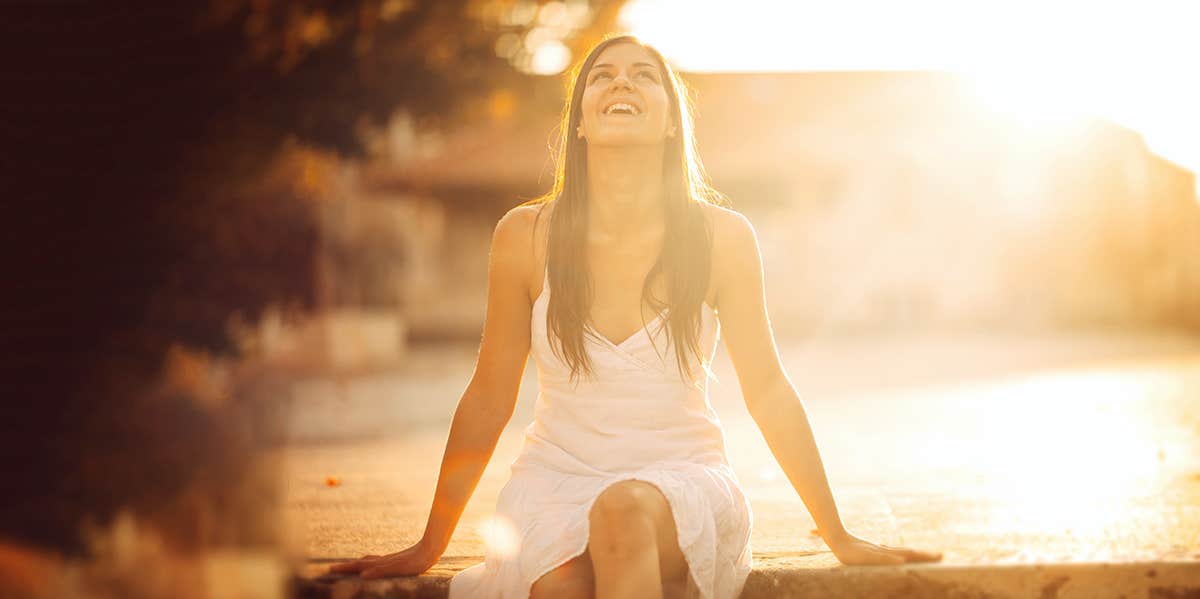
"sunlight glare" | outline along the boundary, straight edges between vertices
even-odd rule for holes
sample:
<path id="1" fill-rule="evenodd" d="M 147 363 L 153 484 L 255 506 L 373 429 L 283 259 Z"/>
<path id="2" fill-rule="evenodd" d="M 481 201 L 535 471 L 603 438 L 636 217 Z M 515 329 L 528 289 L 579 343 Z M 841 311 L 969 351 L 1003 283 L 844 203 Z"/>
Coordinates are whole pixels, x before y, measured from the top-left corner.
<path id="1" fill-rule="evenodd" d="M 779 467 L 776 465 L 767 465 L 759 468 L 758 475 L 760 480 L 766 482 L 773 482 L 779 479 L 781 473 Z"/>
<path id="2" fill-rule="evenodd" d="M 623 8 L 619 20 L 628 31 L 657 46 L 680 70 L 696 72 L 833 71 L 948 71 L 971 75 L 983 110 L 1009 118 L 1025 133 L 1041 129 L 1042 138 L 1061 126 L 1096 115 L 1140 132 L 1152 151 L 1194 172 L 1200 172 L 1200 80 L 1189 75 L 1196 71 L 1200 47 L 1195 25 L 1200 15 L 1200 4 L 1183 0 L 1154 0 L 1101 3 L 1073 1 L 1049 2 L 1018 0 L 1002 3 L 968 3 L 951 0 L 915 0 L 903 3 L 855 0 L 815 3 L 779 3 L 762 0 L 728 3 L 705 0 L 633 0 Z"/>
<path id="3" fill-rule="evenodd" d="M 983 438 L 972 445 L 975 455 L 962 457 L 975 464 L 984 476 L 986 493 L 1001 509 L 991 515 L 995 529 L 1097 536 L 1118 522 L 1136 497 L 1139 489 L 1149 488 L 1145 481 L 1159 474 L 1158 453 L 1160 449 L 1152 425 L 1140 418 L 1139 402 L 1147 400 L 1146 390 L 1155 384 L 1133 375 L 1096 372 L 1083 374 L 1034 376 L 1001 389 L 993 404 L 1004 408 L 992 410 L 988 415 L 989 426 Z M 1099 406 L 1083 410 L 1081 406 Z"/>
<path id="4" fill-rule="evenodd" d="M 520 543 L 519 535 L 511 522 L 506 518 L 500 515 L 496 515 L 484 521 L 477 530 L 483 538 L 490 551 L 505 557 L 514 555 L 518 552 Z"/>
<path id="5" fill-rule="evenodd" d="M 1023 71 L 981 70 L 967 74 L 976 99 L 983 110 L 1010 120 L 1013 124 L 1030 132 L 1045 132 L 1056 131 L 1066 126 L 1079 124 L 1086 118 L 1081 108 L 1088 105 L 1086 94 L 1077 88 L 1068 87 L 1062 84 L 1064 73 L 1029 69 Z"/>

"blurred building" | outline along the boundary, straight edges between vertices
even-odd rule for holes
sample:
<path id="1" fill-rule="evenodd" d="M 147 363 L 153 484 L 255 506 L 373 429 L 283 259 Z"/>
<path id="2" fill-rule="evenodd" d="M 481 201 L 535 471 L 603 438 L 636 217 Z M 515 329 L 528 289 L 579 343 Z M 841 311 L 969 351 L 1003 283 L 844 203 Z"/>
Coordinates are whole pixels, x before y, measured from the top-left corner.
<path id="1" fill-rule="evenodd" d="M 937 73 L 803 73 L 687 75 L 695 91 L 700 152 L 715 183 L 756 225 L 766 260 L 768 301 L 776 330 L 781 336 L 903 329 L 1074 326 L 1154 326 L 1200 328 L 1200 206 L 1195 195 L 1194 174 L 1151 153 L 1137 133 L 1104 120 L 1033 125 L 985 111 L 958 77 Z M 549 188 L 554 172 L 550 154 L 562 100 L 559 80 L 545 79 L 523 98 L 497 96 L 481 102 L 479 112 L 437 134 L 421 133 L 402 117 L 377 140 L 378 160 L 353 169 L 347 212 L 401 240 L 402 255 L 388 257 L 371 273 L 344 260 L 332 276 L 342 288 L 360 289 L 356 303 L 396 305 L 412 338 L 479 337 L 485 303 L 487 248 L 492 227 L 504 210 Z M 353 230 L 347 222 L 330 220 L 331 230 Z"/>

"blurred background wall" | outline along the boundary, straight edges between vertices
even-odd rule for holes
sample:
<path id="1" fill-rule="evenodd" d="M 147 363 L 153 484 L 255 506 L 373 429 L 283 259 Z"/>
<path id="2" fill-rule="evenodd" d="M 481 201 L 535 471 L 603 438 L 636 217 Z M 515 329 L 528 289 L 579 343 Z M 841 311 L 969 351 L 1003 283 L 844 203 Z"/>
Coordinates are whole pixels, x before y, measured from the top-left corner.
<path id="1" fill-rule="evenodd" d="M 1034 132 L 980 109 L 966 81 L 948 73 L 687 74 L 695 93 L 701 154 L 716 185 L 756 224 L 763 247 L 772 320 L 780 337 L 907 330 L 1072 327 L 1200 327 L 1200 205 L 1195 198 L 1195 174 L 1149 151 L 1138 133 L 1099 118 Z M 414 136 L 401 118 L 383 138 L 384 150 L 370 161 L 350 167 L 352 184 L 323 223 L 339 245 L 326 280 L 337 306 L 395 310 L 409 341 L 476 338 L 481 330 L 485 299 L 487 242 L 493 224 L 506 209 L 547 189 L 553 177 L 550 147 L 559 110 L 558 81 L 542 79 L 535 94 L 494 99 L 503 106 L 431 137 Z M 385 239 L 404 252 L 387 253 L 378 242 Z"/>

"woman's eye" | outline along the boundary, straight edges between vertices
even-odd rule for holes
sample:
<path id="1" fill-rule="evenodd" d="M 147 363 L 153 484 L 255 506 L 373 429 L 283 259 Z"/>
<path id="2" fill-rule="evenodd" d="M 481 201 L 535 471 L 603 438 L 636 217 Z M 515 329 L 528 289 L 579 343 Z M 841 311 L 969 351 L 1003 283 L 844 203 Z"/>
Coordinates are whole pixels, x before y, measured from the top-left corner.
<path id="1" fill-rule="evenodd" d="M 639 75 L 652 81 L 657 81 L 656 76 L 652 73 L 648 71 L 642 71 Z"/>
<path id="2" fill-rule="evenodd" d="M 605 72 L 595 74 L 592 78 L 592 81 L 596 81 L 603 77 L 607 77 L 611 76 L 609 74 Z"/>

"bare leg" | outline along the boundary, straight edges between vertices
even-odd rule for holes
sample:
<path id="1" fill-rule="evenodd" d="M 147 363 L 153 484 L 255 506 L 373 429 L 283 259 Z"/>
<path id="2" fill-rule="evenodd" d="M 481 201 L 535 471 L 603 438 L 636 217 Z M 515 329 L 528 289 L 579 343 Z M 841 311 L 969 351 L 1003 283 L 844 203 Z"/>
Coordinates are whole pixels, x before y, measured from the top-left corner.
<path id="1" fill-rule="evenodd" d="M 589 550 L 547 573 L 538 579 L 531 588 L 530 599 L 592 599 L 595 595 L 594 588 L 595 584 L 592 565 Z"/>
<path id="2" fill-rule="evenodd" d="M 596 584 L 596 599 L 633 598 L 662 599 L 664 595 L 664 581 L 674 587 L 687 576 L 687 564 L 678 545 L 676 528 L 668 502 L 656 486 L 645 481 L 629 480 L 611 485 L 598 496 L 590 514 L 590 532 L 589 545 Z"/>

